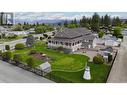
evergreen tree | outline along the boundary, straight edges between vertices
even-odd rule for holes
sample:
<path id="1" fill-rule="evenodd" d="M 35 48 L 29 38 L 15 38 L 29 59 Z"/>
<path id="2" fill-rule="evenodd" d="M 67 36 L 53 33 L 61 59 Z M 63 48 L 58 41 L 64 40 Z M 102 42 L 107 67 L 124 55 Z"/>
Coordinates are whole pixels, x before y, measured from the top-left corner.
<path id="1" fill-rule="evenodd" d="M 92 15 L 91 27 L 92 31 L 97 32 L 101 31 L 100 30 L 100 18 L 98 14 L 96 13 L 94 13 L 93 17 Z"/>
<path id="2" fill-rule="evenodd" d="M 105 27 L 109 27 L 110 23 L 111 24 L 110 18 L 111 17 L 106 14 L 104 17 L 104 25 Z"/>

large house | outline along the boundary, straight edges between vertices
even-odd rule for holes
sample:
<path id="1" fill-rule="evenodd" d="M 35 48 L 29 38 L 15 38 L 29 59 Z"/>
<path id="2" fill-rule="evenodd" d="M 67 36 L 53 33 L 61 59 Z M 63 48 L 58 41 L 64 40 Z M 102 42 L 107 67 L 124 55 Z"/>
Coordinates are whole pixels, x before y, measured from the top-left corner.
<path id="1" fill-rule="evenodd" d="M 92 34 L 88 29 L 84 28 L 78 28 L 70 29 L 66 28 L 61 32 L 57 32 L 54 37 L 54 38 L 48 40 L 48 47 L 51 48 L 56 48 L 61 47 L 65 48 L 71 52 L 75 51 L 81 48 L 94 48 L 96 45 L 96 36 L 92 35 Z"/>

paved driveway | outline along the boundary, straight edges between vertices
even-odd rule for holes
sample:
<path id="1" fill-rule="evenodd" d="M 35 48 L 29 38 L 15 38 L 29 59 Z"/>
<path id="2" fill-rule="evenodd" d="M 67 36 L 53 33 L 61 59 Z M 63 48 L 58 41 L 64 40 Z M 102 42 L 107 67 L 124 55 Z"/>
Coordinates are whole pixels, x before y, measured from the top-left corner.
<path id="1" fill-rule="evenodd" d="M 124 40 L 123 43 L 122 43 L 120 48 L 118 52 L 118 54 L 116 58 L 111 71 L 109 77 L 107 81 L 109 83 L 126 83 L 127 81 L 127 35 L 125 38 L 124 36 Z"/>
<path id="2" fill-rule="evenodd" d="M 53 83 L 53 81 L 51 81 L 40 76 L 36 75 L 35 74 L 24 70 L 18 67 L 12 65 L 8 63 L 1 61 L 0 62 L 0 82 L 3 83 Z"/>

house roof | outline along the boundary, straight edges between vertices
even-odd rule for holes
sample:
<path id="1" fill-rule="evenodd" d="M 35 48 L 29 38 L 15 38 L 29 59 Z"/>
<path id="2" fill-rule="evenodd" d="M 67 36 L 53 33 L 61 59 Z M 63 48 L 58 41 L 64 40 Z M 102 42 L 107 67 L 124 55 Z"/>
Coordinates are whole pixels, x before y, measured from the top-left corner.
<path id="1" fill-rule="evenodd" d="M 94 35 L 88 35 L 83 37 L 85 38 L 83 39 L 88 40 L 93 40 L 97 37 Z"/>
<path id="2" fill-rule="evenodd" d="M 47 62 L 44 63 L 39 66 L 42 70 L 43 70 L 48 68 L 52 66 Z"/>
<path id="3" fill-rule="evenodd" d="M 112 47 L 108 47 L 104 49 L 99 49 L 102 51 L 104 51 L 113 52 L 113 48 Z"/>
<path id="4" fill-rule="evenodd" d="M 76 28 L 70 29 L 66 28 L 62 31 L 64 32 L 58 32 L 55 36 L 55 38 L 73 38 L 85 35 L 91 34 L 91 33 L 88 29 L 84 28 Z"/>

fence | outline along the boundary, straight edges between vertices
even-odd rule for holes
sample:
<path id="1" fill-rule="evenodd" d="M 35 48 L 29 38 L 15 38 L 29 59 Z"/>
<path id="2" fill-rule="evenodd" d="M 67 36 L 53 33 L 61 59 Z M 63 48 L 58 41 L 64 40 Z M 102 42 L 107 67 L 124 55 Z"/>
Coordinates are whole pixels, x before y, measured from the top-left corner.
<path id="1" fill-rule="evenodd" d="M 57 76 L 51 72 L 49 73 L 46 72 L 40 69 L 36 68 L 32 68 L 25 64 L 20 62 L 18 63 L 14 62 L 16 61 L 10 60 L 9 63 L 23 69 L 29 71 L 38 75 L 46 78 L 55 82 L 60 83 L 72 83 L 72 81 L 67 80 L 61 77 Z"/>
<path id="2" fill-rule="evenodd" d="M 117 55 L 118 51 L 116 51 L 115 55 L 112 61 L 110 69 L 107 76 L 106 81 L 107 82 L 109 76 L 112 68 Z"/>

